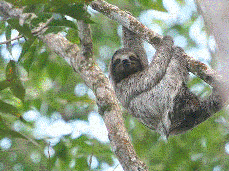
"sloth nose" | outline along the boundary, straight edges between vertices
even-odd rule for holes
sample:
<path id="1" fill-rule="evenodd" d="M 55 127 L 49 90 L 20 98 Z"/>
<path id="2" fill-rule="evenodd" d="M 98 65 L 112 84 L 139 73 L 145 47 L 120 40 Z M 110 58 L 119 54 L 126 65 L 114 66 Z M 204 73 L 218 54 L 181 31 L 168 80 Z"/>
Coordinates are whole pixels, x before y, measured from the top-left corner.
<path id="1" fill-rule="evenodd" d="M 130 65 L 130 61 L 127 59 L 126 59 L 122 61 L 123 65 Z"/>

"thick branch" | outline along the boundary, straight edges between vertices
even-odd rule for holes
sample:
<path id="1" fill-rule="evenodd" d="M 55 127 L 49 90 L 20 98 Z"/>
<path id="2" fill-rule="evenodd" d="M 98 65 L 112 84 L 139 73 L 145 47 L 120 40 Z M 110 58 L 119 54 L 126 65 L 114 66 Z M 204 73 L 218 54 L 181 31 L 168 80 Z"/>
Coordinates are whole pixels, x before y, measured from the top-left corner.
<path id="1" fill-rule="evenodd" d="M 94 62 L 91 56 L 84 56 L 79 49 L 77 45 L 69 42 L 66 38 L 59 34 L 49 34 L 41 38 L 48 46 L 52 50 L 59 55 L 64 58 L 68 58 L 73 59 L 73 66 L 75 70 L 79 73 L 84 80 L 88 87 L 92 89 L 97 99 L 97 103 L 99 107 L 103 109 L 104 115 L 104 121 L 108 130 L 109 134 L 109 138 L 113 147 L 114 151 L 123 167 L 127 171 L 147 170 L 145 164 L 139 160 L 135 152 L 125 128 L 120 107 L 119 106 L 114 92 L 108 80 L 104 75 L 100 69 Z M 85 45 L 83 42 L 81 43 Z"/>
<path id="2" fill-rule="evenodd" d="M 118 7 L 101 0 L 96 0 L 98 1 L 94 1 L 91 3 L 91 7 L 95 10 L 96 10 L 100 12 L 111 19 L 116 21 L 123 26 L 127 28 L 137 34 L 143 39 L 144 39 L 155 46 L 156 47 L 160 42 L 163 37 L 160 35 L 154 32 L 148 28 L 140 22 L 128 12 L 123 11 L 118 8 Z"/>
<path id="3" fill-rule="evenodd" d="M 91 35 L 90 25 L 85 23 L 86 22 L 80 21 L 77 22 L 77 23 L 79 31 L 79 35 L 81 42 L 81 47 L 82 55 L 86 57 L 87 59 L 92 58 L 93 58 L 93 44 L 92 40 Z"/>
<path id="4" fill-rule="evenodd" d="M 116 21 L 123 26 L 127 28 L 131 31 L 137 34 L 145 40 L 149 42 L 151 44 L 156 48 L 157 48 L 157 46 L 160 42 L 162 38 L 163 37 L 154 32 L 145 26 L 134 17 L 127 12 L 121 10 L 117 7 L 106 2 L 101 0 L 97 0 L 92 2 L 91 5 L 92 8 L 100 12 L 106 16 Z M 189 55 L 184 54 L 188 62 L 188 70 L 198 76 L 210 85 L 212 86 L 214 83 L 214 81 L 219 79 L 219 78 L 216 72 L 205 64 L 201 62 L 194 59 L 194 58 L 187 56 Z"/>
<path id="5" fill-rule="evenodd" d="M 61 34 L 55 34 L 39 35 L 38 37 L 53 51 L 60 56 L 66 59 L 71 59 L 73 67 L 81 76 L 84 80 L 88 87 L 92 89 L 97 99 L 98 106 L 102 109 L 104 116 L 104 120 L 108 130 L 110 140 L 113 147 L 114 151 L 123 167 L 125 171 L 147 171 L 146 165 L 141 161 L 138 158 L 131 142 L 128 134 L 125 128 L 120 107 L 119 108 L 118 101 L 112 87 L 109 81 L 106 76 L 102 73 L 101 69 L 96 65 L 93 59 L 92 39 L 91 38 L 89 25 L 81 21 L 78 22 L 79 33 L 81 40 L 82 52 L 77 45 L 70 42 Z M 22 13 L 22 10 L 18 9 L 14 9 L 9 3 L 2 1 L 0 4 L 0 8 L 2 13 L 4 17 L 11 17 L 24 18 L 25 14 Z"/>

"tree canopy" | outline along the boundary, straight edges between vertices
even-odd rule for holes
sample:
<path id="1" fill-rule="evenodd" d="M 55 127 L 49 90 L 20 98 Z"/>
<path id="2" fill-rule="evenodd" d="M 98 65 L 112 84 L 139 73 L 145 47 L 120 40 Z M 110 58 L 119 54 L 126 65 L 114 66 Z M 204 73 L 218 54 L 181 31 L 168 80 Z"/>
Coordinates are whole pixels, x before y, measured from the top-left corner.
<path id="1" fill-rule="evenodd" d="M 104 109 L 98 109 L 95 94 L 86 83 L 94 80 L 87 80 L 87 75 L 81 76 L 77 70 L 91 67 L 98 67 L 102 72 L 94 75 L 102 83 L 104 77 L 100 77 L 101 73 L 107 76 L 109 63 L 114 51 L 121 47 L 121 27 L 118 23 L 95 10 L 90 6 L 91 0 L 80 0 L 76 1 L 66 0 L 58 1 L 52 0 L 35 1 L 29 0 L 16 1 L 8 0 L 0 2 L 1 15 L 0 26 L 0 76 L 0 170 L 110 170 L 121 170 L 122 168 L 115 155 L 108 139 L 108 133 L 99 111 Z M 138 156 L 151 170 L 229 170 L 228 119 L 228 115 L 221 111 L 194 129 L 184 134 L 171 137 L 166 141 L 160 138 L 159 134 L 150 130 L 140 123 L 126 112 L 123 112 L 125 126 Z M 193 1 L 173 0 L 175 1 L 129 0 L 120 1 L 116 0 L 108 1 L 123 10 L 128 11 L 148 27 L 160 35 L 170 35 L 174 38 L 175 44 L 182 47 L 187 54 L 209 65 L 213 63 L 211 58 L 216 50 L 214 38 L 206 28 L 202 16 L 198 13 L 197 8 Z M 90 25 L 93 45 L 93 52 L 83 51 L 80 32 L 80 26 L 78 20 Z M 74 45 L 80 46 L 86 61 L 88 56 L 93 55 L 91 66 L 85 64 L 84 60 L 80 61 L 77 68 L 72 67 L 70 59 L 63 58 L 61 53 L 68 53 L 74 49 L 73 53 L 78 53 Z M 199 78 L 191 74 L 188 87 L 199 96 L 204 97 L 210 93 L 210 87 Z M 53 38 L 52 34 L 64 36 L 71 43 L 62 51 L 62 45 L 51 48 L 47 39 L 51 38 L 53 44 L 58 45 L 58 40 Z M 150 61 L 156 49 L 145 42 L 145 47 Z M 25 20 L 23 21 L 18 11 L 23 9 Z M 10 3 L 10 10 L 6 8 L 6 3 Z M 11 7 L 15 13 L 10 13 Z M 43 35 L 51 35 L 47 37 Z"/>

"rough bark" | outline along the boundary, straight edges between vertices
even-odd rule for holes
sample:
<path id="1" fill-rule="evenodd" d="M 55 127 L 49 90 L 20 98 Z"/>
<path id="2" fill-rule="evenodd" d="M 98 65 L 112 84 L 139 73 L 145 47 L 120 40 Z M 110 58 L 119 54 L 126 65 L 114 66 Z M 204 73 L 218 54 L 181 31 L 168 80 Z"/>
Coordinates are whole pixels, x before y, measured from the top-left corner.
<path id="1" fill-rule="evenodd" d="M 100 12 L 104 15 L 111 19 L 116 21 L 123 26 L 133 32 L 139 35 L 139 37 L 140 37 L 148 42 L 152 45 L 157 49 L 158 44 L 160 43 L 163 37 L 160 35 L 154 32 L 145 26 L 129 13 L 119 9 L 119 8 L 102 0 L 92 1 L 91 6 L 92 8 Z M 207 83 L 212 86 L 216 84 L 214 80 L 219 80 L 216 82 L 223 82 L 222 78 L 218 75 L 216 71 L 212 69 L 205 64 L 199 61 L 198 61 L 184 53 L 183 55 L 185 56 L 188 62 L 188 70 L 199 77 Z"/>
<path id="2" fill-rule="evenodd" d="M 97 99 L 98 106 L 99 106 L 104 114 L 104 120 L 109 133 L 109 137 L 115 153 L 117 156 L 124 169 L 128 171 L 147 170 L 147 168 L 143 162 L 139 160 L 124 126 L 122 114 L 113 90 L 109 82 L 100 69 L 95 63 L 92 54 L 93 54 L 92 43 L 89 26 L 81 21 L 79 21 L 78 24 L 82 47 L 81 46 L 82 51 L 77 45 L 70 42 L 61 34 L 38 35 L 40 39 L 45 42 L 48 47 L 60 56 L 66 59 L 71 59 L 72 65 L 77 72 L 81 75 L 88 87 L 92 89 Z M 153 45 L 154 45 L 156 49 L 162 38 L 162 37 L 149 29 L 128 13 L 121 10 L 117 7 L 100 0 L 92 2 L 91 7 L 112 19 L 115 20 L 131 31 L 138 34 L 141 37 Z M 206 65 L 188 56 L 184 52 L 184 56 L 188 59 L 188 67 L 189 71 L 197 75 L 209 84 L 212 85 L 216 84 L 215 80 L 222 81 L 215 71 L 211 69 Z M 22 10 L 18 8 L 16 9 L 8 3 L 1 1 L 0 4 L 0 14 L 5 18 L 17 17 L 23 23 L 25 19 L 30 15 L 26 14 L 22 14 Z"/>
<path id="3" fill-rule="evenodd" d="M 108 130 L 108 135 L 115 154 L 118 158 L 122 166 L 125 171 L 148 171 L 147 166 L 141 161 L 138 158 L 131 142 L 128 134 L 125 128 L 121 110 L 119 106 L 118 101 L 116 97 L 112 87 L 107 77 L 103 74 L 101 70 L 96 64 L 93 58 L 93 52 L 92 45 L 93 47 L 89 25 L 84 23 L 83 21 L 78 21 L 79 35 L 81 40 L 82 50 L 75 44 L 68 41 L 63 35 L 59 34 L 50 34 L 44 35 L 40 34 L 38 37 L 54 52 L 60 56 L 68 60 L 70 59 L 72 66 L 81 76 L 84 80 L 88 87 L 92 89 L 96 97 L 97 101 L 99 107 L 103 113 L 105 123 Z M 27 18 L 28 14 L 23 14 L 21 9 L 18 8 L 16 9 L 10 4 L 1 0 L 0 4 L 1 14 L 4 18 L 19 18 L 20 21 L 23 17 L 23 21 Z M 44 22 L 41 27 L 45 25 Z"/>

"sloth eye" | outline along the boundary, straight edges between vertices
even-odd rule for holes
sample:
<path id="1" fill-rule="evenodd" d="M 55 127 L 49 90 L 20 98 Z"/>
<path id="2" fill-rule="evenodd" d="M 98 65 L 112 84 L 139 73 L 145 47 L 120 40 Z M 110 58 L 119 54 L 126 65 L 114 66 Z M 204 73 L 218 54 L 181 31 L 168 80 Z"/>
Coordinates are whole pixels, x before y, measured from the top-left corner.
<path id="1" fill-rule="evenodd" d="M 132 61 L 137 61 L 137 58 L 133 56 L 131 56 L 128 58 Z"/>
<path id="2" fill-rule="evenodd" d="M 115 65 L 119 64 L 121 60 L 119 59 L 115 60 L 115 61 L 113 65 Z"/>

